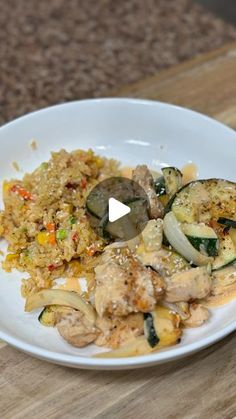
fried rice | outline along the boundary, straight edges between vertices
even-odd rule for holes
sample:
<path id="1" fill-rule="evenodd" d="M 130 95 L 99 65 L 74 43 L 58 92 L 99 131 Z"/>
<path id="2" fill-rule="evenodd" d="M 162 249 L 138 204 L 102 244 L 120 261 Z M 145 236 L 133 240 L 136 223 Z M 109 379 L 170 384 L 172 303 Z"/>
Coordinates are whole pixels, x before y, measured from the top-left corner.
<path id="1" fill-rule="evenodd" d="M 4 181 L 3 188 L 4 209 L 0 214 L 0 236 L 8 241 L 8 253 L 3 263 L 3 268 L 9 272 L 14 268 L 22 272 L 27 272 L 29 277 L 23 280 L 21 289 L 23 298 L 42 289 L 51 288 L 55 279 L 60 277 L 77 276 L 84 276 L 91 274 L 96 263 L 97 256 L 103 250 L 105 243 L 103 239 L 97 236 L 90 226 L 86 213 L 86 198 L 93 187 L 102 180 L 108 177 L 120 175 L 119 165 L 116 160 L 99 157 L 91 150 L 86 151 L 78 150 L 71 152 L 63 151 L 53 152 L 49 161 L 41 164 L 34 172 L 26 174 L 22 180 L 15 179 Z"/>

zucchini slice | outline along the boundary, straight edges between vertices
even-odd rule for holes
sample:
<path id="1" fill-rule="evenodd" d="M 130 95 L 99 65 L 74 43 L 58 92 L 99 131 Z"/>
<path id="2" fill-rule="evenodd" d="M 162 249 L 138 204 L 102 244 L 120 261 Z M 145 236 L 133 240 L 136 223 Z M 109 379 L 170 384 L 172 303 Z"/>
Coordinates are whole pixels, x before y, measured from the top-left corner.
<path id="1" fill-rule="evenodd" d="M 118 238 L 122 240 L 125 240 L 125 235 L 122 224 L 120 219 L 114 222 L 109 222 L 108 218 L 107 216 L 107 221 L 104 225 L 103 234 L 104 237 L 108 236 L 111 238 Z"/>
<path id="2" fill-rule="evenodd" d="M 25 305 L 25 311 L 30 312 L 44 306 L 53 305 L 60 305 L 74 308 L 81 311 L 86 316 L 93 322 L 95 322 L 96 314 L 94 309 L 91 304 L 84 301 L 76 292 L 56 289 L 45 289 L 27 297 Z"/>
<path id="3" fill-rule="evenodd" d="M 163 168 L 162 171 L 164 177 L 165 185 L 165 189 L 170 199 L 182 186 L 182 174 L 180 171 L 180 170 L 175 167 L 165 167 L 167 168 Z"/>
<path id="4" fill-rule="evenodd" d="M 99 234 L 105 239 L 109 239 L 110 240 L 116 238 L 117 238 L 121 240 L 127 240 L 127 235 L 131 237 L 136 235 L 137 231 L 133 229 L 135 228 L 131 221 L 128 219 L 124 220 L 120 219 L 114 222 L 109 222 L 108 215 L 107 215 L 102 218 L 102 219 L 99 224 L 98 229 Z"/>
<path id="5" fill-rule="evenodd" d="M 204 224 L 181 224 L 181 228 L 183 232 L 193 246 L 195 248 L 202 253 L 208 256 L 217 256 L 218 252 L 219 245 L 219 241 L 217 236 L 215 232 L 212 228 L 207 226 Z"/>
<path id="6" fill-rule="evenodd" d="M 173 212 L 171 211 L 165 215 L 163 222 L 163 226 L 165 235 L 171 246 L 180 254 L 187 260 L 192 264 L 199 266 L 203 266 L 208 264 L 212 262 L 212 258 L 208 256 L 204 255 L 194 248 L 185 235 L 182 230 L 180 224 L 177 220 Z"/>
<path id="7" fill-rule="evenodd" d="M 50 305 L 52 306 L 48 306 L 43 309 L 38 318 L 39 322 L 43 325 L 47 327 L 54 327 L 56 323 L 56 315 L 58 312 L 63 313 L 67 313 L 70 309 L 69 307 L 65 307 L 57 305 Z"/>
<path id="8" fill-rule="evenodd" d="M 144 313 L 144 333 L 149 344 L 153 349 L 158 343 L 160 339 L 159 338 L 156 332 L 154 325 L 153 317 L 151 313 Z"/>
<path id="9" fill-rule="evenodd" d="M 209 179 L 205 180 L 200 180 L 192 182 L 185 186 L 179 191 L 175 195 L 170 201 L 168 205 L 167 211 L 172 210 L 178 221 L 184 223 L 207 223 L 217 221 L 221 218 L 230 219 L 228 220 L 236 221 L 236 183 L 220 179 Z M 219 249 L 218 254 L 213 263 L 212 269 L 214 270 L 219 269 L 233 262 L 236 258 L 236 252 L 234 244 L 229 234 L 222 234 L 219 236 Z"/>
<path id="10" fill-rule="evenodd" d="M 176 314 L 170 310 L 165 307 L 161 306 L 156 306 L 155 310 L 151 314 L 153 319 L 155 330 L 158 330 L 158 342 L 155 346 L 151 346 L 147 340 L 145 336 L 140 336 L 130 341 L 126 344 L 115 350 L 101 353 L 95 355 L 96 358 L 120 358 L 148 354 L 160 349 L 174 345 L 180 342 L 182 332 L 180 326 L 179 328 L 180 319 L 179 315 Z"/>
<path id="11" fill-rule="evenodd" d="M 128 216 L 128 220 L 129 219 L 131 224 L 135 227 L 138 232 L 140 232 L 140 226 L 144 225 L 148 222 L 149 218 L 148 213 L 149 206 L 149 202 L 145 199 L 141 197 L 134 197 L 136 198 L 132 198 L 129 200 L 124 201 L 124 204 L 129 206 L 131 211 L 130 212 Z M 122 222 L 122 217 L 121 220 Z"/>
<path id="12" fill-rule="evenodd" d="M 94 227 L 98 229 L 97 230 L 98 234 L 104 238 L 105 239 L 111 239 L 111 236 L 108 231 L 107 228 L 109 222 L 108 213 L 106 213 L 101 219 L 98 224 Z"/>
<path id="13" fill-rule="evenodd" d="M 88 196 L 86 202 L 86 207 L 89 213 L 94 216 L 101 219 L 105 214 L 108 210 L 108 198 L 105 193 L 101 193 L 103 192 L 98 188 L 94 188 L 94 189 Z"/>
<path id="14" fill-rule="evenodd" d="M 148 203 L 144 198 L 140 197 L 133 197 L 123 202 L 130 207 L 131 211 L 127 217 L 123 217 L 114 222 L 109 222 L 108 214 L 106 213 L 99 223 L 99 230 L 104 238 L 110 238 L 114 237 L 119 239 L 124 240 L 128 237 L 135 236 L 137 232 L 139 232 L 141 225 L 146 223 L 149 219 L 148 214 Z"/>
<path id="15" fill-rule="evenodd" d="M 227 227 L 231 227 L 236 229 L 236 221 L 234 220 L 229 219 L 224 217 L 219 217 L 218 222 L 218 223 L 226 226 Z"/>
<path id="16" fill-rule="evenodd" d="M 208 179 L 206 180 L 200 180 L 191 182 L 176 193 L 174 197 L 170 201 L 168 205 L 167 211 L 172 210 L 179 222 L 194 223 L 206 223 L 212 220 L 218 220 L 221 216 L 236 221 L 236 183 L 220 179 Z"/>
<path id="17" fill-rule="evenodd" d="M 216 270 L 221 269 L 226 266 L 231 264 L 236 261 L 236 248 L 230 234 L 221 237 L 220 241 L 220 245 L 218 255 L 214 260 L 212 266 L 212 270 Z"/>

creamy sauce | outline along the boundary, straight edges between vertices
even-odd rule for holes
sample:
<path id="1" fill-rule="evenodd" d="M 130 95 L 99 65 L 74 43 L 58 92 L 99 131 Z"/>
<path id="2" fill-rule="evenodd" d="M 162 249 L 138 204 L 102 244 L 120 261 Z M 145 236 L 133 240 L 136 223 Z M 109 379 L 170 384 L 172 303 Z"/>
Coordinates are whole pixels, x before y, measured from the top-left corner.
<path id="1" fill-rule="evenodd" d="M 121 175 L 126 178 L 130 179 L 132 178 L 132 174 L 133 168 L 134 167 L 124 166 L 121 171 Z"/>
<path id="2" fill-rule="evenodd" d="M 209 296 L 206 301 L 208 307 L 215 307 L 223 305 L 228 303 L 236 298 L 236 266 L 230 266 L 214 273 L 213 274 L 213 279 L 212 290 L 214 295 Z"/>
<path id="3" fill-rule="evenodd" d="M 181 171 L 183 175 L 183 184 L 186 184 L 192 181 L 197 179 L 198 174 L 198 170 L 197 166 L 193 163 L 188 163 L 182 167 Z"/>
<path id="4" fill-rule="evenodd" d="M 235 299 L 236 299 L 236 284 L 235 284 L 223 294 L 209 297 L 204 303 L 207 307 L 216 307 L 221 306 L 230 302 Z"/>

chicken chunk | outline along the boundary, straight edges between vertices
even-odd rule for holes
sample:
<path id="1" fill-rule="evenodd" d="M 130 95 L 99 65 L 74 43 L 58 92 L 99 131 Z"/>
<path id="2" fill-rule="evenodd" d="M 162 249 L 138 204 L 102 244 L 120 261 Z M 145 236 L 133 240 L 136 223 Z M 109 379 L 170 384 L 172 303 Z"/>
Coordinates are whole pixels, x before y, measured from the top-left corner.
<path id="1" fill-rule="evenodd" d="M 183 322 L 184 325 L 188 327 L 197 327 L 201 326 L 204 322 L 208 320 L 210 314 L 207 308 L 201 304 L 199 304 L 193 303 L 192 305 L 191 303 L 189 309 L 190 313 L 190 317 L 184 321 Z"/>
<path id="2" fill-rule="evenodd" d="M 56 324 L 57 329 L 60 335 L 70 344 L 77 347 L 83 347 L 93 342 L 99 346 L 103 346 L 115 349 L 116 348 L 137 336 L 143 334 L 143 323 L 144 325 L 143 315 L 140 313 L 131 314 L 126 317 L 98 317 L 95 323 L 93 323 L 86 318 L 81 312 L 72 309 L 66 313 L 57 313 Z"/>
<path id="3" fill-rule="evenodd" d="M 170 302 L 189 301 L 206 297 L 210 293 L 211 287 L 211 278 L 207 271 L 207 267 L 199 267 L 197 268 L 193 268 L 186 271 L 181 272 L 174 274 L 170 277 L 166 278 L 166 282 L 167 288 L 165 297 L 166 301 Z"/>
<path id="4" fill-rule="evenodd" d="M 150 217 L 155 219 L 158 218 L 163 218 L 164 208 L 162 204 L 156 194 L 154 187 L 154 182 L 153 177 L 151 173 L 146 165 L 139 165 L 133 170 L 132 179 L 140 185 L 146 193 L 148 197 L 150 205 L 149 213 Z"/>
<path id="5" fill-rule="evenodd" d="M 99 330 L 84 314 L 79 311 L 72 310 L 68 313 L 59 313 L 57 317 L 57 321 L 56 326 L 59 333 L 68 343 L 74 346 L 79 347 L 83 347 L 96 340 L 99 334 Z"/>
<path id="6" fill-rule="evenodd" d="M 145 267 L 130 255 L 123 255 L 120 248 L 120 253 L 116 253 L 115 249 L 112 249 L 114 253 L 109 252 L 105 252 L 104 258 L 101 265 L 95 268 L 96 281 L 95 296 L 95 306 L 99 316 L 108 315 L 125 316 L 133 312 L 148 312 L 153 310 L 158 299 L 160 299 L 164 291 L 164 283 L 160 276 L 150 269 Z"/>
<path id="7" fill-rule="evenodd" d="M 136 314 L 131 314 L 126 317 L 98 317 L 96 324 L 99 329 L 101 333 L 98 337 L 95 343 L 99 346 L 103 346 L 115 349 L 117 348 L 138 336 L 142 335 L 144 332 L 143 325 L 144 327 L 144 321 L 142 313 L 134 313 Z"/>

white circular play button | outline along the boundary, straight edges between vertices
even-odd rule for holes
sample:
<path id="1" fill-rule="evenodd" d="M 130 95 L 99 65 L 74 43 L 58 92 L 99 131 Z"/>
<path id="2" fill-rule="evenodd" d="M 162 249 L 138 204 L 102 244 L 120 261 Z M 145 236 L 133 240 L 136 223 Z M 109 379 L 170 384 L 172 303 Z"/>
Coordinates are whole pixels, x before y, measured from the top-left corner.
<path id="1" fill-rule="evenodd" d="M 114 222 L 118 220 L 131 212 L 131 208 L 127 205 L 124 204 L 118 200 L 112 197 L 110 197 L 108 203 L 108 214 L 109 222 Z"/>
<path id="2" fill-rule="evenodd" d="M 104 239 L 108 241 L 112 239 L 129 240 L 141 233 L 149 219 L 148 215 L 149 201 L 145 192 L 139 184 L 132 180 L 121 177 L 112 177 L 101 182 L 94 187 L 89 194 L 86 201 L 87 214 L 91 227 Z"/>

